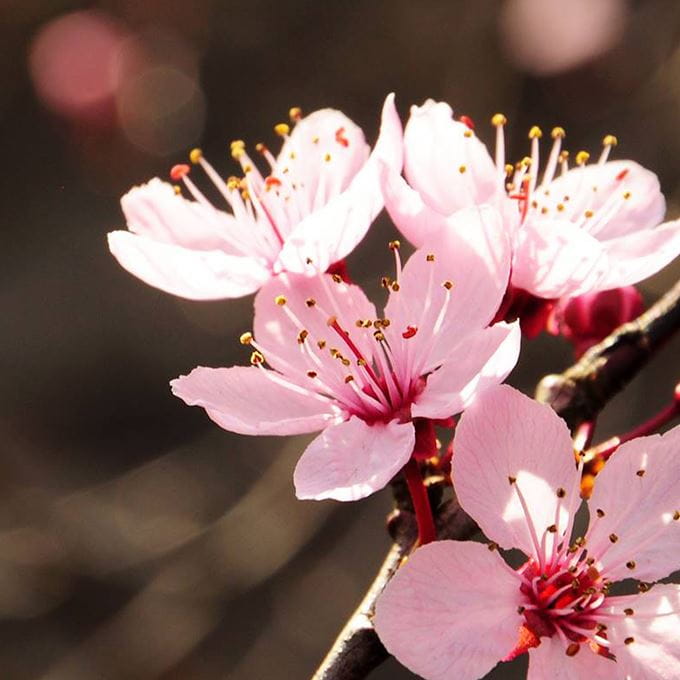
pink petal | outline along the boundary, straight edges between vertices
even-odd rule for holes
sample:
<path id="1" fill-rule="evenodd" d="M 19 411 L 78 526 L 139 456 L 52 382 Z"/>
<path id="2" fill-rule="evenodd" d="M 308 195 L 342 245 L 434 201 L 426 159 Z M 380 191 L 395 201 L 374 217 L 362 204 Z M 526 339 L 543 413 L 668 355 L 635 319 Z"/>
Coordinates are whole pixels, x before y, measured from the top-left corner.
<path id="1" fill-rule="evenodd" d="M 265 265 L 254 258 L 230 255 L 220 250 L 193 250 L 180 246 L 153 240 L 147 237 L 123 231 L 115 231 L 108 234 L 109 250 L 125 269 L 148 284 L 171 294 L 189 299 L 204 300 L 239 297 L 252 293 L 271 277 L 271 273 Z"/>
<path id="2" fill-rule="evenodd" d="M 287 435 L 311 432 L 326 428 L 340 413 L 332 402 L 321 397 L 292 383 L 285 383 L 272 372 L 269 377 L 264 371 L 255 367 L 238 367 L 215 368 L 197 367 L 188 376 L 181 376 L 171 381 L 172 393 L 188 404 L 203 407 L 211 419 L 226 430 L 247 435 Z"/>
<path id="3" fill-rule="evenodd" d="M 518 580 L 499 564 L 499 557 L 480 544 L 447 540 L 429 544 L 418 549 L 397 572 L 377 601 L 374 625 L 383 644 L 401 663 L 427 680 L 476 680 L 482 677 L 513 649 L 518 639 L 522 618 L 516 611 L 521 602 Z"/>
<path id="4" fill-rule="evenodd" d="M 561 218 L 581 223 L 585 229 L 600 240 L 608 239 L 651 228 L 659 224 L 665 213 L 665 203 L 656 175 L 633 161 L 620 160 L 597 165 L 590 165 L 574 168 L 545 187 L 549 192 L 549 197 L 545 198 L 540 188 L 536 195 L 540 206 L 547 201 L 550 214 L 554 214 L 554 208 L 558 202 L 562 204 Z M 585 210 L 591 210 L 594 214 L 584 221 Z M 566 195 L 570 200 L 563 200 Z"/>
<path id="5" fill-rule="evenodd" d="M 471 132 L 465 124 L 452 120 L 452 109 L 446 104 L 429 100 L 421 107 L 414 106 L 404 132 L 404 173 L 410 185 L 420 193 L 426 203 L 440 213 L 448 215 L 462 208 L 491 202 L 500 189 L 495 166 L 486 148 L 474 135 L 466 138 L 465 133 Z"/>
<path id="6" fill-rule="evenodd" d="M 608 626 L 607 635 L 611 643 L 611 650 L 616 656 L 623 677 L 639 680 L 666 680 L 680 677 L 680 584 L 657 584 L 647 593 L 636 595 L 608 598 L 605 604 L 613 606 L 601 609 L 618 614 L 621 618 L 606 621 Z M 634 613 L 629 616 L 621 616 L 626 608 L 631 608 Z M 626 645 L 625 639 L 634 639 Z"/>
<path id="7" fill-rule="evenodd" d="M 611 268 L 597 288 L 602 290 L 629 285 L 639 282 L 656 273 L 677 257 L 680 252 L 680 219 L 664 224 L 654 229 L 648 229 L 603 242 L 603 248 L 609 259 Z"/>
<path id="8" fill-rule="evenodd" d="M 448 228 L 446 216 L 427 206 L 419 193 L 410 187 L 397 171 L 385 165 L 380 170 L 381 186 L 387 211 L 394 223 L 402 234 L 413 244 L 417 247 L 421 247 L 425 242 L 432 241 Z"/>
<path id="9" fill-rule="evenodd" d="M 518 323 L 511 324 L 499 323 L 466 336 L 452 348 L 449 355 L 440 368 L 429 375 L 425 388 L 411 408 L 413 417 L 446 418 L 462 411 L 483 391 L 503 381 L 514 367 L 518 358 L 521 340 L 521 332 Z"/>
<path id="10" fill-rule="evenodd" d="M 582 644 L 577 654 L 572 657 L 568 657 L 565 652 L 565 644 L 556 636 L 551 638 L 541 638 L 541 644 L 537 647 L 529 650 L 529 665 L 527 680 L 614 680 L 622 677 L 621 670 L 614 661 L 594 653 L 587 644 Z"/>
<path id="11" fill-rule="evenodd" d="M 601 569 L 613 581 L 630 577 L 651 581 L 664 577 L 680 566 L 680 521 L 673 519 L 674 513 L 680 510 L 680 426 L 664 434 L 638 438 L 622 445 L 610 459 L 597 478 L 589 504 L 591 515 L 591 527 L 587 536 L 588 553 L 600 561 Z M 597 517 L 597 509 L 605 512 L 604 517 Z M 634 568 L 625 567 L 630 560 L 634 562 Z M 610 538 L 611 534 L 619 538 L 614 543 Z"/>
<path id="12" fill-rule="evenodd" d="M 279 256 L 278 266 L 286 271 L 305 272 L 309 270 L 308 260 L 312 261 L 314 268 L 318 271 L 324 271 L 332 264 L 348 255 L 363 238 L 371 224 L 383 206 L 379 175 L 379 163 L 383 162 L 400 170 L 402 161 L 402 136 L 401 123 L 394 104 L 394 94 L 387 97 L 383 106 L 380 134 L 373 151 L 368 160 L 355 176 L 344 191 L 313 212 L 301 221 L 286 240 Z"/>
<path id="13" fill-rule="evenodd" d="M 537 216 L 529 215 L 518 235 L 513 261 L 512 280 L 513 285 L 528 291 L 539 297 L 550 298 L 579 295 L 594 289 L 608 270 L 608 261 L 601 243 L 581 228 L 566 220 L 543 219 Z"/>
<path id="14" fill-rule="evenodd" d="M 298 462 L 293 476 L 298 499 L 310 499 L 321 500 L 329 498 L 342 501 L 356 500 L 363 498 L 384 487 L 409 459 L 415 442 L 415 432 L 412 423 L 399 423 L 395 421 L 370 425 L 355 416 L 347 421 L 327 428 L 309 445 Z"/>
<path id="15" fill-rule="evenodd" d="M 392 332 L 401 332 L 409 325 L 416 325 L 420 330 L 410 341 L 415 355 L 429 356 L 429 365 L 433 367 L 442 361 L 450 349 L 450 333 L 461 336 L 484 327 L 491 321 L 503 297 L 509 277 L 511 245 L 497 211 L 488 205 L 459 211 L 448 220 L 448 228 L 433 241 L 427 243 L 412 255 L 404 267 L 399 281 L 400 291 L 391 293 L 384 313 L 391 321 Z M 446 308 L 437 332 L 432 335 L 445 303 Z M 442 286 L 447 280 L 453 284 L 446 304 L 447 290 Z M 434 261 L 428 261 L 428 255 L 434 255 Z"/>
<path id="16" fill-rule="evenodd" d="M 323 109 L 312 112 L 296 123 L 290 135 L 281 148 L 273 174 L 280 176 L 282 173 L 291 174 L 313 201 L 320 178 L 331 171 L 333 178 L 331 185 L 336 193 L 343 191 L 367 160 L 370 149 L 361 128 L 340 111 L 332 109 Z M 331 156 L 331 161 L 325 160 L 327 154 Z"/>
<path id="17" fill-rule="evenodd" d="M 326 340 L 325 350 L 316 352 L 326 362 L 339 363 L 328 355 L 331 348 L 338 348 L 344 355 L 354 358 L 342 339 L 327 323 L 329 316 L 335 315 L 341 327 L 350 332 L 353 340 L 368 362 L 371 358 L 375 342 L 370 331 L 356 329 L 356 320 L 361 319 L 376 319 L 375 308 L 358 285 L 337 283 L 326 273 L 313 278 L 298 274 L 281 274 L 267 283 L 255 297 L 255 317 L 254 326 L 255 338 L 265 349 L 265 356 L 269 365 L 283 372 L 317 370 L 298 342 L 298 335 L 302 329 L 275 301 L 276 296 L 284 295 L 288 308 L 309 334 L 307 341 L 315 347 L 317 342 Z M 309 299 L 315 300 L 317 304 L 313 307 L 306 306 Z"/>
<path id="18" fill-rule="evenodd" d="M 517 547 L 530 557 L 552 551 L 553 540 L 560 541 L 567 527 L 570 511 L 578 507 L 579 479 L 573 456 L 572 441 L 566 424 L 548 406 L 540 404 L 508 386 L 489 387 L 464 413 L 457 427 L 454 441 L 453 480 L 460 504 L 478 523 L 487 536 L 505 548 Z M 533 525 L 539 546 L 545 535 L 545 552 L 536 549 L 529 528 L 529 521 Z M 529 517 L 525 516 L 519 497 L 520 492 L 524 497 Z M 557 533 L 548 533 L 547 528 L 555 523 L 558 529 Z M 557 495 L 559 489 L 566 491 L 561 501 Z"/>
<path id="19" fill-rule="evenodd" d="M 161 243 L 173 244 L 193 250 L 223 250 L 231 254 L 243 254 L 231 245 L 227 239 L 230 234 L 237 235 L 244 230 L 230 214 L 186 199 L 175 193 L 173 186 L 154 177 L 146 184 L 133 188 L 121 198 L 121 205 L 130 231 Z M 240 234 L 241 242 L 246 234 Z"/>

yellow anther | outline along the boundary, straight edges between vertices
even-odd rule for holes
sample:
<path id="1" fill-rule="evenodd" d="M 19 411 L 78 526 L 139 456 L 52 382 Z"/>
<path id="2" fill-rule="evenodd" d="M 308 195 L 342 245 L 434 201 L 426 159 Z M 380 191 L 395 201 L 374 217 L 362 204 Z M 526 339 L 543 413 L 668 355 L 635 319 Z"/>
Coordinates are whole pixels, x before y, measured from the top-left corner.
<path id="1" fill-rule="evenodd" d="M 532 126 L 528 134 L 528 138 L 531 139 L 540 139 L 543 135 L 542 131 L 538 126 L 534 125 L 535 126 Z"/>
<path id="2" fill-rule="evenodd" d="M 625 193 L 624 191 L 623 197 L 626 201 L 627 200 L 631 197 L 631 193 L 630 191 L 626 191 Z"/>
<path id="3" fill-rule="evenodd" d="M 576 164 L 580 166 L 581 165 L 585 165 L 588 161 L 591 155 L 586 151 L 582 151 L 577 152 L 575 159 Z"/>
<path id="4" fill-rule="evenodd" d="M 589 209 L 585 211 L 584 214 L 586 218 L 590 218 L 593 217 L 594 213 L 592 210 Z"/>
<path id="5" fill-rule="evenodd" d="M 302 116 L 302 111 L 300 107 L 293 107 L 289 109 L 289 117 L 291 121 L 292 122 L 296 122 L 300 120 Z"/>
<path id="6" fill-rule="evenodd" d="M 331 155 L 330 153 L 326 153 L 324 156 L 324 161 L 326 162 L 330 162 L 331 160 Z"/>
<path id="7" fill-rule="evenodd" d="M 453 284 L 451 281 L 447 280 L 442 284 L 445 289 L 450 290 L 453 288 Z"/>
<path id="8" fill-rule="evenodd" d="M 492 116 L 491 120 L 491 124 L 497 127 L 505 125 L 507 122 L 506 116 L 501 113 L 497 113 Z"/>
<path id="9" fill-rule="evenodd" d="M 239 341 L 242 345 L 250 345 L 253 339 L 253 334 L 250 332 L 245 332 L 240 336 Z"/>
<path id="10" fill-rule="evenodd" d="M 545 206 L 544 205 L 541 209 L 541 214 L 547 214 L 548 212 L 548 208 Z"/>
<path id="11" fill-rule="evenodd" d="M 470 138 L 473 136 L 473 132 L 470 130 L 465 130 L 463 134 L 465 138 Z"/>
<path id="12" fill-rule="evenodd" d="M 556 207 L 558 212 L 560 212 L 564 211 L 565 207 L 562 203 L 558 203 Z"/>
<path id="13" fill-rule="evenodd" d="M 314 136 L 312 139 L 312 142 L 317 145 L 320 139 L 318 136 Z"/>
<path id="14" fill-rule="evenodd" d="M 434 262 L 435 260 L 435 255 L 433 254 L 427 254 L 426 257 L 426 261 L 429 262 Z"/>
<path id="15" fill-rule="evenodd" d="M 249 192 L 247 190 L 243 190 L 241 193 L 242 198 L 244 201 L 248 201 L 250 198 Z"/>
<path id="16" fill-rule="evenodd" d="M 288 135 L 290 131 L 289 125 L 285 123 L 279 123 L 274 126 L 274 130 L 276 134 L 283 137 Z"/>
<path id="17" fill-rule="evenodd" d="M 465 165 L 460 165 L 458 169 L 459 173 L 463 174 L 465 173 L 467 169 Z"/>
<path id="18" fill-rule="evenodd" d="M 383 335 L 382 331 L 375 331 L 374 333 L 374 337 L 376 341 L 380 342 L 384 340 L 385 338 L 384 333 Z"/>
<path id="19" fill-rule="evenodd" d="M 293 151 L 291 151 L 289 155 L 289 157 L 291 160 L 295 160 L 296 158 L 296 153 Z M 287 169 L 286 170 L 287 172 Z"/>
<path id="20" fill-rule="evenodd" d="M 263 153 L 268 150 L 267 149 L 266 145 L 260 142 L 255 145 L 255 150 L 259 153 Z"/>
<path id="21" fill-rule="evenodd" d="M 244 166 L 243 167 L 243 172 L 247 174 L 248 173 L 252 172 L 253 168 L 252 165 L 248 164 Z"/>
<path id="22" fill-rule="evenodd" d="M 602 142 L 604 147 L 605 146 L 611 146 L 609 147 L 617 146 L 618 142 L 617 137 L 613 135 L 609 134 L 604 137 Z"/>
<path id="23" fill-rule="evenodd" d="M 245 148 L 241 146 L 235 146 L 237 147 L 232 147 L 231 154 L 233 159 L 238 160 L 244 156 L 245 152 Z"/>
<path id="24" fill-rule="evenodd" d="M 230 144 L 230 148 L 232 151 L 236 148 L 243 148 L 245 147 L 245 143 L 244 141 L 239 139 L 240 140 L 233 140 Z"/>
<path id="25" fill-rule="evenodd" d="M 264 363 L 265 359 L 261 352 L 257 351 L 253 351 L 250 358 L 250 363 L 253 365 L 258 365 Z"/>
<path id="26" fill-rule="evenodd" d="M 551 133 L 551 137 L 554 139 L 560 138 L 564 138 L 566 135 L 565 129 L 559 126 L 557 126 L 552 129 Z"/>
<path id="27" fill-rule="evenodd" d="M 511 164 L 506 164 L 504 170 L 505 168 L 505 173 L 507 176 L 511 176 L 514 170 L 514 166 Z"/>
<path id="28" fill-rule="evenodd" d="M 401 245 L 399 240 L 393 240 L 388 243 L 388 245 L 389 249 L 394 251 L 395 250 L 399 250 Z"/>
<path id="29" fill-rule="evenodd" d="M 562 162 L 566 161 L 569 157 L 570 153 L 566 150 L 560 151 L 559 160 Z"/>
<path id="30" fill-rule="evenodd" d="M 203 155 L 201 148 L 195 148 L 190 151 L 189 157 L 190 161 L 193 165 L 199 163 Z"/>
<path id="31" fill-rule="evenodd" d="M 274 302 L 278 305 L 280 306 L 284 306 L 287 302 L 287 298 L 283 295 L 279 295 L 274 298 Z"/>
<path id="32" fill-rule="evenodd" d="M 181 187 L 178 185 L 173 185 L 173 189 L 175 194 L 177 195 L 181 195 Z"/>

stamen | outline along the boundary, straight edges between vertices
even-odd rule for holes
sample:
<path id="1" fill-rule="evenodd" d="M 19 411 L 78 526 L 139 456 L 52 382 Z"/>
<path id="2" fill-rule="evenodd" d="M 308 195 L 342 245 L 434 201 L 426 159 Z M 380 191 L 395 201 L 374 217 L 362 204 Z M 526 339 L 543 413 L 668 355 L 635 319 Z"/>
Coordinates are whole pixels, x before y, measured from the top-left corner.
<path id="1" fill-rule="evenodd" d="M 506 173 L 505 158 L 504 127 L 507 122 L 506 118 L 503 114 L 497 113 L 492 117 L 491 122 L 496 128 L 496 138 L 495 161 L 497 176 L 497 180 L 501 186 L 503 186 Z"/>
<path id="2" fill-rule="evenodd" d="M 598 166 L 603 164 L 607 161 L 612 147 L 616 146 L 618 143 L 618 139 L 613 135 L 609 134 L 604 137 L 602 142 L 603 146 L 603 149 L 600 156 L 598 160 Z"/>

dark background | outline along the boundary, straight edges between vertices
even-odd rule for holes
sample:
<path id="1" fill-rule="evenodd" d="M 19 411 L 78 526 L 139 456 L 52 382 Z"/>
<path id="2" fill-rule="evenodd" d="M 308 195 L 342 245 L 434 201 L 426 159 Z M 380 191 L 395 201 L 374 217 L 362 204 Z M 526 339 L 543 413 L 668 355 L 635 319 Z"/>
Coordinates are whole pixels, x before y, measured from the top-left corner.
<path id="1" fill-rule="evenodd" d="M 388 491 L 354 504 L 297 502 L 292 491 L 292 469 L 307 439 L 246 438 L 226 433 L 170 395 L 167 381 L 197 365 L 230 365 L 247 359 L 236 338 L 250 326 L 252 299 L 207 303 L 185 302 L 145 286 L 121 269 L 107 251 L 105 233 L 123 225 L 118 199 L 131 185 L 165 173 L 197 143 L 225 176 L 237 170 L 227 153 L 233 138 L 277 144 L 272 129 L 295 104 L 307 112 L 328 106 L 342 109 L 375 140 L 380 106 L 387 92 L 394 91 L 404 121 L 410 105 L 431 96 L 476 119 L 478 136 L 491 142 L 490 116 L 498 110 L 509 116 L 510 158 L 525 156 L 529 125 L 566 127 L 568 148 L 598 151 L 602 135 L 612 132 L 620 139 L 613 157 L 636 159 L 659 174 L 673 219 L 679 215 L 680 14 L 676 0 L 624 1 L 488 0 L 415 3 L 399 0 L 360 2 L 320 1 L 112 0 L 95 4 L 52 0 L 0 0 L 0 141 L 5 167 L 0 185 L 1 227 L 0 307 L 2 323 L 0 413 L 0 677 L 14 679 L 164 678 L 251 679 L 308 678 L 365 589 L 389 544 L 382 521 L 391 504 Z M 602 421 L 600 437 L 630 428 L 665 404 L 678 377 L 677 340 L 612 404 Z M 527 346 L 511 382 L 530 393 L 540 375 L 566 367 L 571 351 L 560 339 L 543 337 Z M 376 294 L 378 276 L 390 267 L 385 243 L 394 233 L 383 216 L 349 262 L 354 276 Z M 677 263 L 641 287 L 650 302 L 679 276 Z M 372 677 L 413 678 L 392 661 Z M 494 672 L 495 678 L 512 677 L 505 665 Z"/>

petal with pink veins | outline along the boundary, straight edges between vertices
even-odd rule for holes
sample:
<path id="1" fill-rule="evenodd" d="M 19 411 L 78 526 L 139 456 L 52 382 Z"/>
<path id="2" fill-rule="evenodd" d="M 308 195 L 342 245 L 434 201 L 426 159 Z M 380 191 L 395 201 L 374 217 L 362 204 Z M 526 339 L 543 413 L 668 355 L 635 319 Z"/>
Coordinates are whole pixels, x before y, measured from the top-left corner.
<path id="1" fill-rule="evenodd" d="M 680 677 L 680 584 L 657 584 L 648 592 L 643 594 L 608 598 L 602 610 L 617 614 L 617 618 L 607 621 L 607 636 L 611 643 L 611 650 L 616 656 L 622 677 L 638 680 L 667 680 Z M 625 609 L 633 609 L 633 615 L 622 616 Z"/>
<path id="2" fill-rule="evenodd" d="M 635 284 L 658 272 L 680 254 L 680 219 L 661 225 L 654 229 L 649 229 L 603 242 L 603 248 L 610 262 L 610 269 L 603 279 L 597 286 L 595 290 L 603 290 Z"/>
<path id="3" fill-rule="evenodd" d="M 514 367 L 518 359 L 521 340 L 521 333 L 518 322 L 511 324 L 501 323 L 470 334 L 462 338 L 451 350 L 449 355 L 440 368 L 428 376 L 426 385 L 423 391 L 417 398 L 411 410 L 413 417 L 421 417 L 441 419 L 457 414 L 469 406 L 471 402 L 485 390 L 502 382 Z"/>
<path id="4" fill-rule="evenodd" d="M 348 255 L 363 238 L 371 224 L 383 206 L 379 175 L 379 163 L 384 162 L 397 169 L 401 169 L 402 155 L 402 133 L 401 124 L 394 102 L 394 94 L 389 94 L 383 107 L 380 133 L 373 152 L 345 189 L 314 210 L 297 225 L 284 243 L 276 266 L 287 271 L 296 272 L 309 272 L 308 259 L 316 271 L 324 271 L 332 264 Z"/>
<path id="5" fill-rule="evenodd" d="M 465 411 L 456 428 L 452 469 L 454 486 L 461 505 L 477 522 L 487 536 L 505 548 L 518 547 L 529 556 L 549 555 L 555 541 L 560 542 L 579 503 L 580 484 L 569 431 L 564 421 L 549 407 L 532 400 L 510 386 L 490 387 Z M 558 530 L 553 533 L 547 530 L 554 524 Z"/>
<path id="6" fill-rule="evenodd" d="M 677 426 L 663 435 L 655 435 L 634 439 L 622 445 L 611 457 L 597 477 L 590 501 L 591 525 L 587 537 L 588 553 L 598 559 L 602 570 L 612 581 L 631 577 L 652 582 L 664 577 L 677 568 L 680 551 L 680 519 L 673 519 L 680 510 L 680 426 Z"/>
<path id="7" fill-rule="evenodd" d="M 324 428 L 342 416 L 333 402 L 280 377 L 272 371 L 255 367 L 210 368 L 197 366 L 188 376 L 182 376 L 171 381 L 172 393 L 188 404 L 203 407 L 211 419 L 221 427 L 229 431 L 249 435 L 288 435 L 313 432 Z"/>
<path id="8" fill-rule="evenodd" d="M 420 193 L 427 205 L 445 215 L 449 215 L 460 209 L 493 201 L 500 190 L 495 165 L 485 146 L 464 123 L 452 120 L 452 111 L 448 104 L 429 100 L 423 106 L 411 106 L 411 114 L 404 131 L 404 174 L 410 185 Z"/>
<path id="9" fill-rule="evenodd" d="M 384 487 L 409 459 L 415 443 L 415 431 L 412 422 L 400 423 L 392 421 L 385 424 L 379 422 L 371 425 L 356 417 L 352 417 L 347 421 L 327 428 L 309 445 L 298 462 L 294 474 L 296 494 L 299 499 L 312 499 L 317 500 L 330 499 L 349 501 L 361 499 Z"/>
<path id="10" fill-rule="evenodd" d="M 228 253 L 239 255 L 249 252 L 248 232 L 230 214 L 185 198 L 175 193 L 173 186 L 154 177 L 148 183 L 133 188 L 121 198 L 121 205 L 130 231 L 158 242 L 172 244 L 194 250 L 223 250 Z M 240 251 L 226 238 L 231 235 L 246 244 Z"/>
<path id="11" fill-rule="evenodd" d="M 375 342 L 370 331 L 356 329 L 356 321 L 360 319 L 376 319 L 376 310 L 359 286 L 342 282 L 337 283 L 327 273 L 313 277 L 285 273 L 269 281 L 259 292 L 255 299 L 254 333 L 256 341 L 264 347 L 266 359 L 270 365 L 285 373 L 316 369 L 304 348 L 298 342 L 298 336 L 302 329 L 276 301 L 279 296 L 284 296 L 288 309 L 309 334 L 307 339 L 311 352 L 320 357 L 327 366 L 330 360 L 328 356 L 330 350 L 335 347 L 346 357 L 356 359 L 337 332 L 328 325 L 329 318 L 335 315 L 341 327 L 351 332 L 352 340 L 368 362 L 371 358 Z M 324 342 L 323 350 L 318 349 L 318 342 Z M 310 307 L 307 302 L 313 300 L 316 304 Z"/>
<path id="12" fill-rule="evenodd" d="M 541 644 L 537 647 L 529 650 L 529 665 L 527 680 L 624 680 L 620 668 L 615 661 L 606 658 L 593 652 L 587 643 L 582 644 L 575 656 L 567 657 L 565 644 L 557 636 L 550 638 L 541 638 Z"/>
<path id="13" fill-rule="evenodd" d="M 521 598 L 517 579 L 499 564 L 499 557 L 480 544 L 445 540 L 429 544 L 418 549 L 398 571 L 377 600 L 374 624 L 382 643 L 401 663 L 427 680 L 477 680 L 489 671 L 515 647 L 523 620 L 517 611 Z"/>
<path id="14" fill-rule="evenodd" d="M 594 290 L 608 271 L 609 263 L 605 250 L 600 242 L 581 228 L 567 220 L 542 219 L 537 216 L 529 215 L 518 233 L 513 259 L 512 284 L 542 298 L 554 298 L 577 295 Z"/>
<path id="15" fill-rule="evenodd" d="M 401 332 L 409 325 L 418 326 L 418 332 L 410 341 L 415 355 L 423 356 L 426 352 L 431 367 L 441 362 L 450 350 L 451 334 L 460 336 L 487 326 L 494 316 L 506 289 L 510 270 L 511 244 L 501 222 L 499 213 L 489 205 L 460 211 L 451 217 L 447 229 L 414 253 L 404 267 L 399 280 L 399 291 L 391 293 L 385 309 L 385 316 L 390 319 L 393 332 Z M 448 282 L 451 286 L 449 291 L 443 285 Z"/>
<path id="16" fill-rule="evenodd" d="M 380 170 L 381 184 L 386 209 L 395 225 L 403 235 L 416 247 L 421 247 L 424 243 L 434 240 L 447 229 L 447 217 L 426 205 L 419 193 L 409 186 L 399 173 L 386 165 L 382 165 Z"/>
<path id="17" fill-rule="evenodd" d="M 122 267 L 148 284 L 171 294 L 194 300 L 207 300 L 239 297 L 252 293 L 271 277 L 271 272 L 267 266 L 254 258 L 227 254 L 221 250 L 193 250 L 180 246 L 153 240 L 144 236 L 125 231 L 115 231 L 108 234 L 109 248 Z"/>
<path id="18" fill-rule="evenodd" d="M 552 214 L 554 204 L 560 204 L 561 218 L 581 223 L 584 229 L 600 240 L 605 240 L 652 228 L 661 222 L 666 211 L 665 201 L 656 175 L 631 160 L 619 160 L 601 164 L 594 164 L 574 168 L 545 186 L 550 195 L 545 198 L 540 188 L 536 195 L 540 205 L 547 201 Z M 594 214 L 584 221 L 585 210 L 589 210 Z"/>

